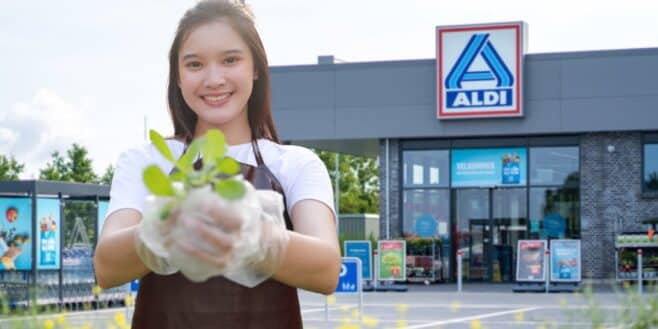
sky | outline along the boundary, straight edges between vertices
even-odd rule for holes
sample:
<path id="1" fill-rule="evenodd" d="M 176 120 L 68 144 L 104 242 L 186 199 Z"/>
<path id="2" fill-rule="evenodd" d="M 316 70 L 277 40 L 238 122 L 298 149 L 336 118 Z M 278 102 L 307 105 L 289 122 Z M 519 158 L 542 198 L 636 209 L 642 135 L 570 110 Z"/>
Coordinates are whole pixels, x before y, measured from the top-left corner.
<path id="1" fill-rule="evenodd" d="M 39 169 L 45 167 L 54 151 L 65 152 L 75 142 L 88 148 L 96 172 L 101 175 L 107 166 L 114 163 L 123 150 L 144 143 L 145 116 L 146 126 L 167 135 L 173 132 L 166 105 L 167 55 L 178 21 L 185 11 L 197 2 L 192 0 L 34 0 L 28 1 L 0 0 L 0 154 L 12 156 L 25 165 L 24 179 L 38 178 Z M 316 64 L 319 55 L 332 55 L 344 62 L 359 62 L 435 58 L 435 26 L 498 22 L 523 21 L 528 24 L 528 53 L 542 53 L 658 47 L 658 2 L 639 0 L 614 1 L 564 0 L 542 1 L 469 0 L 455 1 L 431 0 L 247 0 L 256 17 L 256 24 L 265 45 L 270 65 Z"/>

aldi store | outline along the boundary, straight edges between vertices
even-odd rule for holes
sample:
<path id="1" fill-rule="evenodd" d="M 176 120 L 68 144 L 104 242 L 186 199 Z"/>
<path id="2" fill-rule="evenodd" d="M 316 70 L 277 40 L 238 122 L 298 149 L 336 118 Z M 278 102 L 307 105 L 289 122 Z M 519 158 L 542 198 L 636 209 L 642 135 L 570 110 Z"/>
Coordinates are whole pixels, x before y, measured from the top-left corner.
<path id="1" fill-rule="evenodd" d="M 658 48 L 535 54 L 525 54 L 526 27 L 523 23 L 438 27 L 435 40 L 437 56 L 431 59 L 335 64 L 332 56 L 320 56 L 317 65 L 271 67 L 273 111 L 279 132 L 285 141 L 320 149 L 380 158 L 380 234 L 381 238 L 430 237 L 440 240 L 442 278 L 456 280 L 456 252 L 462 251 L 463 278 L 469 281 L 514 282 L 518 239 L 580 239 L 583 277 L 611 280 L 617 272 L 615 238 L 624 232 L 646 232 L 649 226 L 642 222 L 658 216 Z M 644 254 L 653 257 L 651 247 Z"/>

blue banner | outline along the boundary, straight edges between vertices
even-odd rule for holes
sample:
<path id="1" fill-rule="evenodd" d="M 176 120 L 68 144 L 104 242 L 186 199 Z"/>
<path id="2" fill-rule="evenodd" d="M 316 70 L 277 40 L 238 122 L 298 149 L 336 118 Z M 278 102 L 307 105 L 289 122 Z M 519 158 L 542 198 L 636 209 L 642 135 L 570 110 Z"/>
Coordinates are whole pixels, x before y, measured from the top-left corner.
<path id="1" fill-rule="evenodd" d="M 60 227 L 61 223 L 60 218 L 60 203 L 59 199 L 51 199 L 39 198 L 37 201 L 37 220 L 35 229 L 37 242 L 37 269 L 60 269 Z"/>
<path id="2" fill-rule="evenodd" d="M 551 281 L 572 282 L 577 282 L 581 281 L 581 268 L 580 245 L 580 240 L 550 240 L 551 248 Z"/>
<path id="3" fill-rule="evenodd" d="M 97 215 L 97 241 L 99 240 L 101 231 L 103 227 L 109 204 L 109 202 L 107 201 L 100 201 L 98 202 Z"/>
<path id="4" fill-rule="evenodd" d="M 31 199 L 27 198 L 0 198 L 0 209 L 2 216 L 0 223 L 0 255 L 1 259 L 0 266 L 0 270 L 32 270 L 32 218 Z"/>
<path id="5" fill-rule="evenodd" d="M 495 149 L 475 149 L 453 150 L 451 156 L 451 181 L 453 187 L 472 187 L 495 186 L 521 186 L 526 185 L 527 177 L 527 152 L 525 148 L 497 148 Z"/>
<path id="6" fill-rule="evenodd" d="M 370 241 L 344 241 L 344 248 L 346 257 L 353 257 L 357 258 L 361 260 L 362 268 L 362 280 L 372 280 L 371 273 L 371 265 L 372 253 Z"/>

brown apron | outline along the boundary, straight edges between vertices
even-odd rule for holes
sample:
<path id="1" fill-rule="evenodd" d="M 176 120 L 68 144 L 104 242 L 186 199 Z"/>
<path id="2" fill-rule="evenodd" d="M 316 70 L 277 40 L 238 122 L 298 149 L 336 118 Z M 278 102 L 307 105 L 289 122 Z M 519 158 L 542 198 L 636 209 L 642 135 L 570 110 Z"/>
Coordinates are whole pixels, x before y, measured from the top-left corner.
<path id="1" fill-rule="evenodd" d="M 155 329 L 188 328 L 192 329 L 241 328 L 295 329 L 303 327 L 301 317 L 297 289 L 272 279 L 267 280 L 253 288 L 244 287 L 222 277 L 214 277 L 200 283 L 191 282 L 179 272 L 172 275 L 162 276 L 151 272 L 141 279 L 132 322 L 132 329 Z M 285 208 L 285 197 L 281 185 L 264 163 L 257 144 L 251 141 L 258 167 L 240 163 L 241 170 L 246 180 L 250 181 L 256 189 L 276 191 L 284 195 L 284 210 Z M 293 227 L 286 209 L 284 215 L 288 231 Z M 196 170 L 200 165 L 200 159 L 195 165 Z"/>

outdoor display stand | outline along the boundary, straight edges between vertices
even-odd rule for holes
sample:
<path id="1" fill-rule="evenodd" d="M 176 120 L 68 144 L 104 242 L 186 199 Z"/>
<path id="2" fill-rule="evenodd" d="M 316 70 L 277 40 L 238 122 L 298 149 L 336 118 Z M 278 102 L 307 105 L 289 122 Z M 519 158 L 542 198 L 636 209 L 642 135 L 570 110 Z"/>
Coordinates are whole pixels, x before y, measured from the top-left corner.
<path id="1" fill-rule="evenodd" d="M 517 263 L 516 280 L 517 284 L 513 288 L 513 292 L 544 292 L 546 289 L 545 285 L 546 277 L 546 268 L 545 252 L 547 249 L 547 240 L 519 240 L 517 250 Z"/>
<path id="2" fill-rule="evenodd" d="M 371 284 L 365 284 L 365 281 L 373 281 L 372 260 L 372 248 L 370 240 L 348 240 L 344 242 L 344 257 L 352 257 L 360 259 L 362 272 L 361 277 L 362 282 L 361 283 L 363 291 L 373 291 L 375 287 Z"/>
<path id="3" fill-rule="evenodd" d="M 407 286 L 400 284 L 395 284 L 396 281 L 401 282 L 406 281 L 406 241 L 402 240 L 383 240 L 378 242 L 378 260 L 376 261 L 377 267 L 375 281 L 384 281 L 384 285 L 377 285 L 375 288 L 376 291 L 396 291 L 403 292 L 408 290 Z"/>
<path id="4" fill-rule="evenodd" d="M 639 279 L 639 270 L 641 267 L 642 279 L 646 281 L 653 281 L 658 280 L 658 236 L 653 235 L 653 232 L 649 233 L 634 232 L 632 233 L 625 233 L 617 236 L 615 243 L 615 266 L 616 280 L 620 282 L 623 281 L 635 281 Z M 637 252 L 640 248 L 643 252 L 643 260 L 641 266 L 638 268 L 638 261 Z"/>
<path id="5" fill-rule="evenodd" d="M 416 238 L 418 239 L 407 240 L 406 273 L 408 282 L 430 282 L 443 281 L 444 277 L 443 273 L 445 265 L 443 263 L 443 246 L 441 240 L 432 238 Z"/>
<path id="6" fill-rule="evenodd" d="M 100 296 L 94 296 L 93 288 L 96 284 L 93 268 L 93 255 L 96 238 L 100 229 L 96 218 L 104 218 L 110 186 L 64 182 L 30 180 L 23 181 L 0 181 L 0 210 L 2 214 L 0 221 L 0 285 L 12 307 L 30 305 L 33 301 L 40 305 L 75 305 L 87 302 L 98 302 L 105 298 L 122 300 L 125 286 L 109 289 Z"/>
<path id="7" fill-rule="evenodd" d="M 560 240 L 550 240 L 550 283 L 549 288 L 550 292 L 575 292 L 582 290 L 581 283 L 582 278 L 581 249 L 580 240 L 574 240 L 560 239 Z"/>

